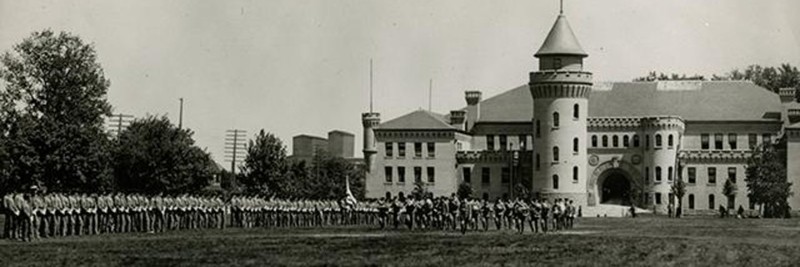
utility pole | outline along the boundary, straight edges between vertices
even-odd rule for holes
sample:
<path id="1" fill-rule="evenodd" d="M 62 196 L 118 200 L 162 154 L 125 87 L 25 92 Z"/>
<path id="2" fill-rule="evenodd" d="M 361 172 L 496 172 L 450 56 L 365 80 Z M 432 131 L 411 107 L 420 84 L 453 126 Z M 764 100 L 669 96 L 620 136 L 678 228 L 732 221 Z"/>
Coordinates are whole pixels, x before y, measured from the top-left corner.
<path id="1" fill-rule="evenodd" d="M 179 98 L 180 102 L 179 119 L 179 129 L 182 129 L 183 111 L 183 106 L 184 100 L 183 98 Z"/>
<path id="2" fill-rule="evenodd" d="M 109 117 L 108 125 L 107 127 L 112 135 L 117 136 L 121 133 L 122 130 L 128 127 L 133 120 L 134 116 L 127 114 L 114 114 Z"/>
<path id="3" fill-rule="evenodd" d="M 432 110 L 432 87 L 433 81 L 431 78 L 429 81 L 429 100 L 428 111 L 431 112 Z"/>
<path id="4" fill-rule="evenodd" d="M 246 150 L 246 143 L 245 141 L 246 131 L 238 129 L 226 130 L 225 143 L 225 157 L 226 161 L 230 161 L 231 165 L 230 169 L 231 173 L 235 175 L 237 162 L 241 161 L 243 157 L 244 158 Z"/>

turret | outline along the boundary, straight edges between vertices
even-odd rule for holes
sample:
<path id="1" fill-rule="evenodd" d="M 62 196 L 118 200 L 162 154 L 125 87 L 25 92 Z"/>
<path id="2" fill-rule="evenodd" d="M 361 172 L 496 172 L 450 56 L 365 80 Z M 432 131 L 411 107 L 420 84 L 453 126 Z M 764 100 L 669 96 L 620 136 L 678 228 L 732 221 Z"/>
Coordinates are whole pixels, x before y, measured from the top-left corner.
<path id="1" fill-rule="evenodd" d="M 780 99 L 782 103 L 787 103 L 796 102 L 796 89 L 791 87 L 787 87 L 789 88 L 783 88 L 779 89 L 779 93 Z"/>
<path id="2" fill-rule="evenodd" d="M 453 110 L 451 111 L 450 112 L 450 125 L 456 128 L 463 131 L 466 130 L 465 126 L 467 111 L 463 110 Z"/>
<path id="3" fill-rule="evenodd" d="M 372 112 L 362 113 L 363 135 L 363 147 L 364 161 L 366 166 L 369 173 L 373 173 L 374 169 L 375 159 L 377 152 L 376 145 L 376 141 L 374 132 L 374 128 L 380 124 L 380 113 Z"/>
<path id="4" fill-rule="evenodd" d="M 482 94 L 480 91 L 465 91 L 465 99 L 467 103 L 467 119 L 465 127 L 465 130 L 470 131 L 472 128 L 480 118 L 480 105 Z"/>

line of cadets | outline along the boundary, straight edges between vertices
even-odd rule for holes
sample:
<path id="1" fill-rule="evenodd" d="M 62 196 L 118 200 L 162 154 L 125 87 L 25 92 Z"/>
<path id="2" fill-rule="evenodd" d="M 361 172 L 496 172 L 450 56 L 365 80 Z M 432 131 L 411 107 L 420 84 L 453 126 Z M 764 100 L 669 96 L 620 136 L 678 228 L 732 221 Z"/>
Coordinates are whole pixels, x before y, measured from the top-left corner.
<path id="1" fill-rule="evenodd" d="M 404 226 L 410 229 L 424 229 L 459 230 L 463 233 L 479 230 L 487 231 L 493 228 L 499 230 L 506 229 L 513 230 L 522 234 L 527 226 L 534 233 L 553 231 L 572 228 L 576 217 L 580 212 L 580 207 L 576 208 L 571 200 L 563 199 L 557 199 L 552 203 L 546 200 L 517 198 L 512 200 L 505 196 L 492 202 L 485 198 L 480 200 L 473 198 L 466 198 L 460 199 L 455 196 L 434 198 L 429 195 L 419 199 L 412 197 L 405 197 L 402 192 L 393 199 L 389 194 L 378 201 L 379 211 L 379 222 L 382 229 L 392 226 L 396 229 Z"/>

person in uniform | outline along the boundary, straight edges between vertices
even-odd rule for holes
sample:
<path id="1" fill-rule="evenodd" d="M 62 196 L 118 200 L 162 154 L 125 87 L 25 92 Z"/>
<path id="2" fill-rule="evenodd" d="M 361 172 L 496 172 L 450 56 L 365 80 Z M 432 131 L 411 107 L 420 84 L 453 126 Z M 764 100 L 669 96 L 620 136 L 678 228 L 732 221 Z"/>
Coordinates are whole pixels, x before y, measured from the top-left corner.
<path id="1" fill-rule="evenodd" d="M 17 219 L 19 212 L 17 205 L 15 203 L 15 194 L 9 193 L 3 196 L 3 209 L 5 217 L 4 234 L 3 236 L 8 239 L 17 239 L 16 233 L 17 223 L 18 225 Z"/>
<path id="2" fill-rule="evenodd" d="M 466 233 L 469 223 L 469 221 L 472 217 L 472 213 L 471 215 L 472 210 L 469 203 L 468 198 L 465 198 L 460 201 L 458 210 L 459 210 L 461 221 L 460 223 L 462 235 Z"/>
<path id="3" fill-rule="evenodd" d="M 505 221 L 505 210 L 506 206 L 502 198 L 498 198 L 495 202 L 494 205 L 495 217 L 495 225 L 497 229 L 497 230 L 501 230 Z"/>

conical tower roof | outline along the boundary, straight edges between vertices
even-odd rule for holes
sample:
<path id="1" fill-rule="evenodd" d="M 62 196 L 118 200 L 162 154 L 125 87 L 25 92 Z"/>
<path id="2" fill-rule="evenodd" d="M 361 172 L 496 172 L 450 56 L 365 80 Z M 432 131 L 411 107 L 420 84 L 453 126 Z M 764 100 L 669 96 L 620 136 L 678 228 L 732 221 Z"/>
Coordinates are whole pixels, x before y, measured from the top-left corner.
<path id="1" fill-rule="evenodd" d="M 572 55 L 584 57 L 589 56 L 581 47 L 566 18 L 562 13 L 557 18 L 553 26 L 541 47 L 535 55 L 537 57 L 552 55 Z"/>

